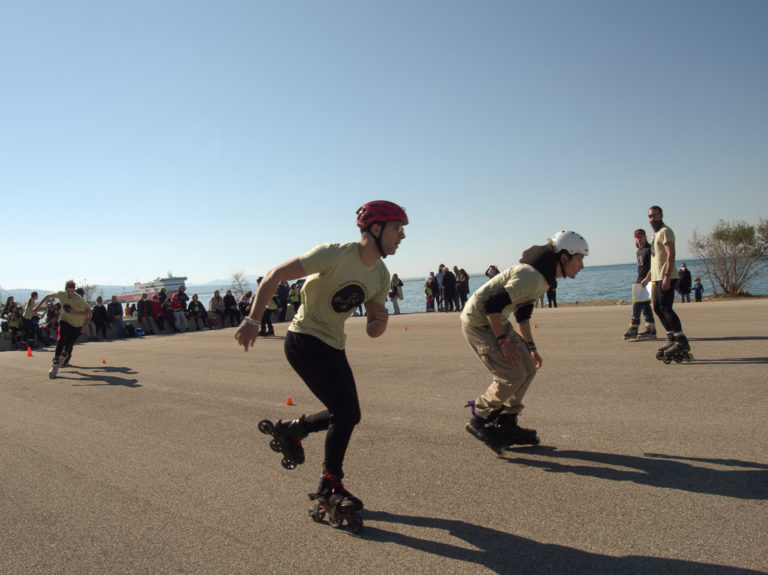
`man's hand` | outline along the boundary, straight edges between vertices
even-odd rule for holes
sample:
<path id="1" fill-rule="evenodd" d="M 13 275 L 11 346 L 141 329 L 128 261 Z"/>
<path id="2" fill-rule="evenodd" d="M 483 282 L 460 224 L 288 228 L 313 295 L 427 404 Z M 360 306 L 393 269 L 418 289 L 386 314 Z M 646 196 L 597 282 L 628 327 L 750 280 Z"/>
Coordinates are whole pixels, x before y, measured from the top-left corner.
<path id="1" fill-rule="evenodd" d="M 499 349 L 509 364 L 513 366 L 518 366 L 522 358 L 519 352 L 509 338 L 505 337 L 498 341 Z"/>
<path id="2" fill-rule="evenodd" d="M 244 351 L 248 351 L 249 347 L 252 347 L 257 339 L 259 334 L 259 326 L 243 321 L 236 331 L 234 336 L 238 343 L 240 345 L 244 347 Z"/>

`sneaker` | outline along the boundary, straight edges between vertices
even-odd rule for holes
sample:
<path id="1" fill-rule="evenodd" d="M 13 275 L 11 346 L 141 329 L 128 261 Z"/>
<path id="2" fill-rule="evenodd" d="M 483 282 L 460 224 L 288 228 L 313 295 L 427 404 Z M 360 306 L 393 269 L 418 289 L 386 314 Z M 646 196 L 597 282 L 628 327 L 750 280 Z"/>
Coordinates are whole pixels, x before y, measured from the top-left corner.
<path id="1" fill-rule="evenodd" d="M 58 361 L 54 361 L 51 368 L 48 373 L 49 378 L 52 379 L 56 378 L 58 374 L 59 367 L 59 363 Z"/>

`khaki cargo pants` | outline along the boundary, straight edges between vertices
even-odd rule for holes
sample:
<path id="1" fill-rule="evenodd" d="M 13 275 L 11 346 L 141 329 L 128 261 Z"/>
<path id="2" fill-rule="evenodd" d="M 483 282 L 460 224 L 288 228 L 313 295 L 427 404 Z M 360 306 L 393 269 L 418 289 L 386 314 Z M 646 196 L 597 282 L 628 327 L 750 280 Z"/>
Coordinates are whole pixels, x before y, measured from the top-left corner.
<path id="1" fill-rule="evenodd" d="M 521 362 L 516 366 L 510 365 L 500 351 L 496 338 L 488 328 L 475 328 L 462 323 L 462 332 L 467 342 L 493 377 L 493 381 L 484 393 L 475 400 L 475 410 L 480 417 L 487 418 L 495 411 L 501 409 L 501 413 L 514 414 L 520 413 L 523 408 L 522 400 L 536 373 L 536 368 L 527 345 L 509 324 L 506 334 L 521 355 Z"/>

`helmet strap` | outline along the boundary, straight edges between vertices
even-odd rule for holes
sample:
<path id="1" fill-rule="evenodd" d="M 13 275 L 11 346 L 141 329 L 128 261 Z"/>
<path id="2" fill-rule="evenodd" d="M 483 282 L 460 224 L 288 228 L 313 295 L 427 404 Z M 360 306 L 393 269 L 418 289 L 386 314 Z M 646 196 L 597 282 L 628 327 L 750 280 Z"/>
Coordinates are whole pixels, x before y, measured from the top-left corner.
<path id="1" fill-rule="evenodd" d="M 384 252 L 382 246 L 381 236 L 383 235 L 384 224 L 380 222 L 376 222 L 367 228 L 363 228 L 363 231 L 367 232 L 370 236 L 374 238 L 375 243 L 383 259 L 388 256 Z M 378 223 L 380 226 L 381 230 L 379 235 L 377 236 L 371 231 L 371 226 Z"/>

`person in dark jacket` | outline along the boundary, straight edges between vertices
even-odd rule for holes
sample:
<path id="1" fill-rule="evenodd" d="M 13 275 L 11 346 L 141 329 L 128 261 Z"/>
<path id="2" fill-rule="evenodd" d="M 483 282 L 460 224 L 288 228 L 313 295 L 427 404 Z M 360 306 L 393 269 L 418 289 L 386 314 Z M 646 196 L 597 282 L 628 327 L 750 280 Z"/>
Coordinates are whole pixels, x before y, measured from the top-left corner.
<path id="1" fill-rule="evenodd" d="M 240 322 L 240 315 L 238 309 L 237 302 L 235 298 L 230 289 L 227 289 L 225 293 L 224 300 L 225 316 L 231 318 L 233 328 L 234 327 L 238 326 Z"/>
<path id="2" fill-rule="evenodd" d="M 102 297 L 98 296 L 95 305 L 92 310 L 92 321 L 96 328 L 96 335 L 100 330 L 102 333 L 102 339 L 107 339 L 107 331 L 109 323 L 109 318 L 106 306 L 104 306 Z"/>
<path id="3" fill-rule="evenodd" d="M 682 263 L 678 273 L 679 276 L 677 286 L 677 290 L 681 297 L 681 303 L 690 303 L 690 294 L 692 286 L 692 279 L 691 274 L 685 263 Z"/>

